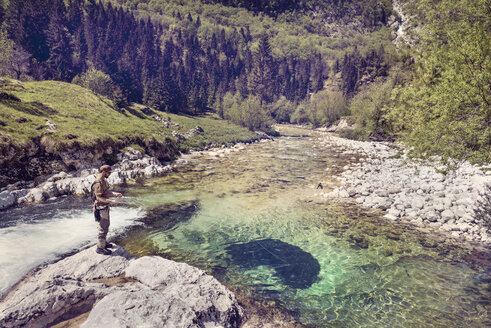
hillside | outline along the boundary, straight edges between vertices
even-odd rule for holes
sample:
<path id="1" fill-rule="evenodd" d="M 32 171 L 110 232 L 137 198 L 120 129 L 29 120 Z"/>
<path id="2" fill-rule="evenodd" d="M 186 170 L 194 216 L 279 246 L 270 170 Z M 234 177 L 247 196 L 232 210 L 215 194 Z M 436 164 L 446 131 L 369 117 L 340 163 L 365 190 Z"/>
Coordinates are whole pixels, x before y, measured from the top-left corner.
<path id="1" fill-rule="evenodd" d="M 0 72 L 21 79 L 76 81 L 79 85 L 82 76 L 92 68 L 107 75 L 114 87 L 101 92 L 107 97 L 114 98 L 116 94 L 129 101 L 140 102 L 159 110 L 192 114 L 205 112 L 212 108 L 222 117 L 252 128 L 260 128 L 240 119 L 240 115 L 230 113 L 224 103 L 225 96 L 236 97 L 238 106 L 242 111 L 252 102 L 259 102 L 262 109 L 254 108 L 255 112 L 266 118 L 270 117 L 278 121 L 292 121 L 291 111 L 281 116 L 273 109 L 277 103 L 287 100 L 289 107 L 295 108 L 312 94 L 321 91 L 330 78 L 345 101 L 349 100 L 358 87 L 380 75 L 386 75 L 393 51 L 390 29 L 386 25 L 392 11 L 389 1 L 353 2 L 338 2 L 306 1 L 296 10 L 297 6 L 285 6 L 287 2 L 268 2 L 276 8 L 292 8 L 274 13 L 263 7 L 245 8 L 221 5 L 218 1 L 125 1 L 107 0 L 99 2 L 75 0 L 66 2 L 54 0 L 25 2 L 17 0 L 5 4 L 0 40 L 6 45 L 0 53 Z M 310 117 L 302 117 L 295 122 L 310 121 Z M 344 70 L 351 72 L 331 79 Z M 224 3 L 232 5 L 243 3 Z"/>
<path id="2" fill-rule="evenodd" d="M 226 144 L 257 139 L 257 135 L 249 130 L 210 116 L 186 116 L 157 112 L 143 105 L 133 104 L 124 109 L 118 109 L 111 100 L 76 85 L 57 81 L 23 82 L 3 78 L 0 96 L 0 146 L 1 184 L 18 180 L 26 180 L 60 169 L 71 169 L 63 166 L 60 156 L 84 156 L 93 160 L 103 156 L 106 161 L 114 162 L 115 153 L 127 146 L 139 147 L 162 160 L 174 159 L 180 151 L 201 148 L 211 144 Z M 187 140 L 180 140 L 173 135 L 173 131 L 183 134 L 199 125 L 203 130 Z"/>
<path id="3" fill-rule="evenodd" d="M 217 116 L 253 130 L 268 130 L 273 122 L 306 124 L 316 127 L 329 126 L 345 115 L 356 121 L 356 129 L 342 132 L 345 137 L 357 139 L 390 140 L 399 139 L 407 142 L 413 156 L 426 158 L 436 156 L 449 165 L 468 160 L 477 164 L 488 164 L 491 158 L 490 63 L 490 20 L 488 0 L 466 0 L 455 2 L 448 0 L 369 0 L 281 0 L 267 1 L 213 0 L 105 0 L 99 1 L 12 0 L 0 2 L 0 74 L 22 80 L 55 80 L 76 83 L 112 100 L 120 109 L 132 102 L 141 103 L 160 112 L 196 115 L 214 111 Z"/>

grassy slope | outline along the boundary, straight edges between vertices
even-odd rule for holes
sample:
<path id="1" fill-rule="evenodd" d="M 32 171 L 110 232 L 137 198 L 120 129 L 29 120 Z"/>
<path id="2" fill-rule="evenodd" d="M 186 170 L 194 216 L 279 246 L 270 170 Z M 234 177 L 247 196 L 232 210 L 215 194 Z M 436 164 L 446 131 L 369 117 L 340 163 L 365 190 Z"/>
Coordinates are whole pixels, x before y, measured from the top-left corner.
<path id="1" fill-rule="evenodd" d="M 172 138 L 172 131 L 176 130 L 183 134 L 190 129 L 198 125 L 204 129 L 204 133 L 179 144 L 181 150 L 201 148 L 211 143 L 218 144 L 224 144 L 241 141 L 246 141 L 257 138 L 254 133 L 225 121 L 215 119 L 209 116 L 205 117 L 188 117 L 153 111 L 147 115 L 142 112 L 143 106 L 136 105 L 122 111 L 116 110 L 111 101 L 77 85 L 54 81 L 31 82 L 17 83 L 10 81 L 2 86 L 2 90 L 19 98 L 21 102 L 10 100 L 0 100 L 0 143 L 12 143 L 16 145 L 20 145 L 28 143 L 36 137 L 48 138 L 57 145 L 57 150 L 65 144 L 76 142 L 83 146 L 94 147 L 103 140 L 112 139 L 118 142 L 153 137 L 162 143 L 167 138 Z M 174 122 L 179 123 L 180 127 L 164 128 L 162 123 L 155 120 L 150 116 L 157 114 Z M 56 133 L 49 133 L 46 124 L 47 119 L 57 124 Z"/>

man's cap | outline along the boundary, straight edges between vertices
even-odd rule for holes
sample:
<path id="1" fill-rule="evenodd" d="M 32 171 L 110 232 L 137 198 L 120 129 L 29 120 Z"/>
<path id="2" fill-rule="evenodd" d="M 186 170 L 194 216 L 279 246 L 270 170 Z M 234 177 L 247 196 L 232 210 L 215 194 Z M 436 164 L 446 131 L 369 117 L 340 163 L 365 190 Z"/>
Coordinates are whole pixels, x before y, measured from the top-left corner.
<path id="1" fill-rule="evenodd" d="M 99 171 L 102 172 L 111 172 L 111 166 L 107 165 L 104 165 L 100 167 Z"/>

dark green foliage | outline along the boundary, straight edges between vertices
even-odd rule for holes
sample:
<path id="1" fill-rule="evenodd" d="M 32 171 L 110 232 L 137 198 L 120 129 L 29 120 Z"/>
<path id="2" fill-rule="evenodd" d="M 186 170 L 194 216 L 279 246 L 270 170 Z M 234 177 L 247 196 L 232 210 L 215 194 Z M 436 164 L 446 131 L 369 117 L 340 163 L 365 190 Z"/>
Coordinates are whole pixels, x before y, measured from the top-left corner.
<path id="1" fill-rule="evenodd" d="M 277 17 L 285 13 L 292 13 L 296 11 L 311 13 L 316 12 L 316 14 L 325 12 L 329 14 L 330 19 L 345 20 L 354 20 L 356 17 L 365 27 L 372 27 L 387 23 L 387 19 L 391 14 L 391 0 L 352 0 L 348 1 L 342 0 L 270 0 L 266 1 L 262 0 L 205 0 L 204 3 L 216 4 L 218 3 L 227 6 L 242 7 L 247 9 L 256 13 L 265 13 L 270 16 Z"/>
<path id="2" fill-rule="evenodd" d="M 254 12 L 264 12 L 270 15 L 274 16 L 286 11 L 298 9 L 301 7 L 301 1 L 295 0 L 271 0 L 267 1 L 259 0 L 206 0 L 205 3 L 220 3 L 226 6 L 242 7 Z"/>
<path id="3" fill-rule="evenodd" d="M 70 36 L 68 32 L 66 21 L 66 9 L 62 0 L 54 0 L 54 6 L 52 9 L 52 16 L 46 32 L 47 38 L 47 44 L 50 54 L 46 64 L 50 67 L 50 72 L 49 74 L 51 79 L 60 80 L 69 80 L 73 78 L 73 73 L 71 57 L 72 51 L 70 41 Z"/>
<path id="4" fill-rule="evenodd" d="M 385 51 L 382 45 L 378 50 L 372 49 L 364 56 L 359 53 L 356 47 L 352 53 L 345 53 L 341 70 L 342 84 L 342 90 L 346 96 L 350 97 L 359 90 L 359 88 L 363 82 L 372 81 L 377 77 L 386 76 L 388 72 L 388 64 L 385 58 Z"/>
<path id="5" fill-rule="evenodd" d="M 88 0 L 35 0 L 28 3 L 20 0 L 10 0 L 7 8 L 6 23 L 8 34 L 17 47 L 15 51 L 21 54 L 22 62 L 10 66 L 10 72 L 17 78 L 29 76 L 38 79 L 52 79 L 70 81 L 76 76 L 84 76 L 91 68 L 110 77 L 112 88 L 103 92 L 108 96 L 115 99 L 121 106 L 127 102 L 143 102 L 163 111 L 200 114 L 221 103 L 225 93 L 239 94 L 243 100 L 256 95 L 261 106 L 283 103 L 278 99 L 284 99 L 291 103 L 286 110 L 276 109 L 274 114 L 279 120 L 288 121 L 291 107 L 304 100 L 308 95 L 322 90 L 330 72 L 326 57 L 312 42 L 297 49 L 293 42 L 293 51 L 279 52 L 270 43 L 286 43 L 288 47 L 291 40 L 278 38 L 278 31 L 269 32 L 262 27 L 253 34 L 249 25 L 241 26 L 232 22 L 211 26 L 209 16 L 186 9 L 196 5 L 189 1 L 169 2 L 169 7 L 162 3 L 133 0 L 115 2 Z M 326 6 L 317 1 L 305 1 L 281 0 L 277 1 L 229 2 L 225 5 L 249 6 L 252 11 L 277 15 L 294 10 L 305 11 L 330 8 L 344 8 L 344 4 L 333 2 Z M 347 94 L 356 90 L 358 74 L 352 81 L 346 84 Z M 358 63 L 350 68 L 347 61 L 342 67 L 357 72 L 366 68 Z M 134 9 L 151 7 L 153 11 L 128 11 L 128 7 Z M 27 23 L 32 21 L 36 22 L 36 29 Z M 176 8 L 166 13 L 164 8 Z M 247 108 L 254 108 L 252 100 Z M 128 5 L 123 8 L 118 3 Z"/>
<path id="6" fill-rule="evenodd" d="M 5 7 L 4 0 L 0 0 L 0 26 L 2 25 L 4 18 L 5 14 L 5 10 L 4 5 Z"/>
<path id="7" fill-rule="evenodd" d="M 254 63 L 252 72 L 251 87 L 252 92 L 259 97 L 261 105 L 265 102 L 271 102 L 273 89 L 273 77 L 275 73 L 275 64 L 272 57 L 270 44 L 267 35 L 260 38 L 258 47 L 253 56 L 253 63 Z"/>

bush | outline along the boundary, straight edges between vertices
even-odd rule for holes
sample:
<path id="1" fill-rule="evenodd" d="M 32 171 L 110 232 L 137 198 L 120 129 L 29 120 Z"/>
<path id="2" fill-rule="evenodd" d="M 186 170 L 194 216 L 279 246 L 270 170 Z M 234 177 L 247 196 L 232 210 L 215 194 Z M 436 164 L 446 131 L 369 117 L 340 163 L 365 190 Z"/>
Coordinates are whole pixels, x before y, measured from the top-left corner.
<path id="1" fill-rule="evenodd" d="M 358 127 L 364 129 L 369 133 L 378 130 L 383 130 L 385 131 L 390 129 L 390 124 L 385 115 L 386 112 L 391 103 L 391 93 L 394 88 L 395 81 L 394 77 L 390 77 L 387 79 L 379 79 L 361 89 L 359 93 L 354 96 L 349 107 L 350 114 L 355 117 L 356 121 Z"/>
<path id="2" fill-rule="evenodd" d="M 299 124 L 303 124 L 311 122 L 306 108 L 306 102 L 301 102 L 296 108 L 292 115 L 291 114 L 290 121 L 292 123 Z"/>
<path id="3" fill-rule="evenodd" d="M 313 122 L 315 126 L 324 125 L 329 125 L 338 120 L 342 115 L 346 114 L 347 108 L 346 104 L 346 100 L 342 92 L 338 92 L 323 90 L 313 95 L 310 102 L 310 105 L 312 109 L 311 112 L 317 113 L 317 117 L 320 122 Z"/>
<path id="4" fill-rule="evenodd" d="M 359 128 L 351 129 L 343 129 L 339 131 L 338 132 L 338 133 L 341 137 L 353 140 L 367 140 L 369 136 L 369 132 L 365 129 L 358 127 Z"/>
<path id="5" fill-rule="evenodd" d="M 285 96 L 281 96 L 276 102 L 272 103 L 269 107 L 269 111 L 271 115 L 275 120 L 275 121 L 280 123 L 283 122 L 290 122 L 290 119 L 295 110 L 296 107 L 294 103 L 287 100 Z"/>
<path id="6" fill-rule="evenodd" d="M 96 93 L 111 98 L 109 97 L 113 97 L 114 85 L 109 75 L 92 67 L 85 72 L 80 75 L 75 77 L 72 82 L 73 83 L 80 85 Z"/>
<path id="7" fill-rule="evenodd" d="M 337 92 L 325 90 L 320 91 L 320 92 L 313 94 L 310 100 L 299 105 L 291 117 L 291 122 L 300 124 L 309 122 L 310 123 L 317 127 L 323 125 L 329 125 L 338 120 L 342 115 L 346 114 L 347 109 L 346 100 L 342 92 Z"/>
<path id="8" fill-rule="evenodd" d="M 251 95 L 244 99 L 243 99 L 237 94 L 233 95 L 228 92 L 224 97 L 222 104 L 224 118 L 237 124 L 248 128 L 251 130 L 264 130 L 269 128 L 272 123 L 272 119 L 266 112 L 265 108 L 261 107 L 259 97 Z"/>

